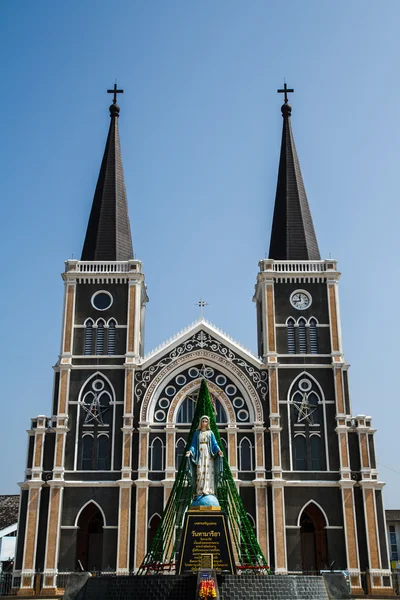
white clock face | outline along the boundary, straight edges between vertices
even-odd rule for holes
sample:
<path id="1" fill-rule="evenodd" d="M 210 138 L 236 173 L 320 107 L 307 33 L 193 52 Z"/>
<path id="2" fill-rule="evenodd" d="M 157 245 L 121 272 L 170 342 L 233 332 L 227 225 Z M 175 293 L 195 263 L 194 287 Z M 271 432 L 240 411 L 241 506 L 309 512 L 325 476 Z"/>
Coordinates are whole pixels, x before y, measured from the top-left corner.
<path id="1" fill-rule="evenodd" d="M 307 308 L 311 305 L 311 297 L 309 293 L 303 290 L 297 290 L 290 295 L 290 301 L 293 307 L 299 310 L 303 310 Z"/>

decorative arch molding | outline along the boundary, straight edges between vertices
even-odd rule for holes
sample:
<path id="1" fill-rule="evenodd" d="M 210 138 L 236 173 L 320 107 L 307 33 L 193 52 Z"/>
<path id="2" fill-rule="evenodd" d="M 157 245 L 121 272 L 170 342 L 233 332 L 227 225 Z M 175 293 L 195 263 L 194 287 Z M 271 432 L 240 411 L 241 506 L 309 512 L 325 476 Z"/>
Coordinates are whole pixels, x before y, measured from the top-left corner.
<path id="1" fill-rule="evenodd" d="M 80 389 L 78 396 L 78 402 L 82 402 L 82 395 L 85 388 L 89 382 L 93 379 L 101 377 L 102 378 L 107 382 L 110 387 L 112 395 L 112 402 L 114 403 L 116 400 L 116 396 L 115 392 L 114 387 L 110 380 L 104 373 L 100 371 L 96 371 L 96 372 L 87 378 L 83 383 Z"/>
<path id="2" fill-rule="evenodd" d="M 175 396 L 169 408 L 167 415 L 167 423 L 175 423 L 176 421 L 177 414 L 182 403 L 187 395 L 201 386 L 201 378 L 198 378 L 186 384 Z M 215 384 L 211 381 L 207 381 L 208 389 L 215 394 L 218 395 L 218 399 L 221 403 L 228 417 L 228 425 L 236 421 L 235 412 L 225 393 Z"/>
<path id="3" fill-rule="evenodd" d="M 157 390 L 161 384 L 166 384 L 173 373 L 179 374 L 180 367 L 187 368 L 191 362 L 205 362 L 206 366 L 216 366 L 222 370 L 225 370 L 236 384 L 245 392 L 245 397 L 249 398 L 254 411 L 254 422 L 263 422 L 263 411 L 260 399 L 257 390 L 258 388 L 265 399 L 268 389 L 268 385 L 266 380 L 267 374 L 267 370 L 256 374 L 256 388 L 241 368 L 223 356 L 207 350 L 197 350 L 183 355 L 168 364 L 158 372 L 149 385 L 143 386 L 143 373 L 139 372 L 136 375 L 142 378 L 136 382 L 135 390 L 139 403 L 144 390 L 140 418 L 140 422 L 149 422 L 150 412 L 150 408 L 157 397 Z M 256 372 L 255 368 L 251 366 L 252 372 Z M 261 378 L 265 372 L 265 380 Z"/>
<path id="4" fill-rule="evenodd" d="M 103 520 L 103 528 L 106 527 L 106 519 L 105 514 L 102 508 L 101 507 L 95 500 L 92 499 L 88 501 L 82 506 L 77 514 L 74 524 L 75 527 L 79 527 L 78 525 L 79 519 L 82 513 L 87 506 L 91 504 L 95 505 L 99 510 L 102 516 Z"/>
<path id="5" fill-rule="evenodd" d="M 325 520 L 325 527 L 329 527 L 329 521 L 325 511 L 324 510 L 319 503 L 314 500 L 309 500 L 309 501 L 305 503 L 303 507 L 300 510 L 297 521 L 297 526 L 301 528 L 300 520 L 301 522 L 301 517 L 304 511 L 309 505 L 314 504 L 321 512 Z"/>
<path id="6" fill-rule="evenodd" d="M 305 370 L 295 377 L 295 378 L 292 382 L 289 388 L 287 396 L 287 401 L 290 402 L 291 397 L 293 388 L 298 380 L 303 379 L 301 378 L 307 377 L 312 381 L 314 382 L 320 394 L 321 400 L 324 404 L 325 402 L 325 396 L 321 386 L 317 379 L 312 375 L 306 371 Z"/>

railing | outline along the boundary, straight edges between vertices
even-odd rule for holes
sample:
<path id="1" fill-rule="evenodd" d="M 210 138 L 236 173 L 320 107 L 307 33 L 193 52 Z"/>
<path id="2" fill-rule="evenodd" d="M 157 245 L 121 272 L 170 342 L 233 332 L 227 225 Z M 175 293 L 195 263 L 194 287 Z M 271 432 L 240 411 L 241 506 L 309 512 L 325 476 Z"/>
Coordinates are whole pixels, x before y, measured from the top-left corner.
<path id="1" fill-rule="evenodd" d="M 65 262 L 65 272 L 86 273 L 120 273 L 141 272 L 140 264 L 141 265 L 140 261 L 133 260 L 127 261 L 87 261 L 69 260 Z"/>
<path id="2" fill-rule="evenodd" d="M 325 272 L 326 268 L 325 262 L 285 262 L 275 262 L 273 271 L 277 272 Z"/>
<path id="3" fill-rule="evenodd" d="M 260 269 L 262 272 L 266 272 L 270 271 L 280 273 L 324 273 L 328 271 L 336 271 L 337 260 L 305 261 L 278 261 L 267 259 L 260 261 Z"/>

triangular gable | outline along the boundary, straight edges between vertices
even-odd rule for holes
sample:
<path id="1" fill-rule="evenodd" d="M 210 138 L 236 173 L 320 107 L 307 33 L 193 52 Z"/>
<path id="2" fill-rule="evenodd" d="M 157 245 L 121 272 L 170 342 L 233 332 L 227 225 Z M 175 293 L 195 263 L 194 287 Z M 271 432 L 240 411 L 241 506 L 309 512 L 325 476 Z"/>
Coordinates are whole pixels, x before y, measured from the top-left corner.
<path id="1" fill-rule="evenodd" d="M 182 354 L 196 348 L 207 348 L 213 351 L 213 342 L 215 342 L 214 347 L 216 351 L 223 347 L 233 352 L 258 369 L 262 366 L 263 362 L 249 350 L 234 340 L 227 334 L 203 318 L 202 317 L 149 353 L 141 360 L 140 364 L 143 370 L 154 362 L 158 360 L 180 346 L 183 346 Z M 195 345 L 191 349 L 191 342 Z"/>

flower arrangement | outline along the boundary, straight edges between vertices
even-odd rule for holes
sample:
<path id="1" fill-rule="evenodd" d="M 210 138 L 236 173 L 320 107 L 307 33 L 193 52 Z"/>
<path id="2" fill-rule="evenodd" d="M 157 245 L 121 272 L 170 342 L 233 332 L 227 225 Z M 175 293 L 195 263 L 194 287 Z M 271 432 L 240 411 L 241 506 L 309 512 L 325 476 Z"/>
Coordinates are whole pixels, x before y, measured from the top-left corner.
<path id="1" fill-rule="evenodd" d="M 199 597 L 201 600 L 205 600 L 210 599 L 218 597 L 217 596 L 215 585 L 215 581 L 212 579 L 206 579 L 208 580 L 203 580 L 200 582 L 199 591 Z"/>

